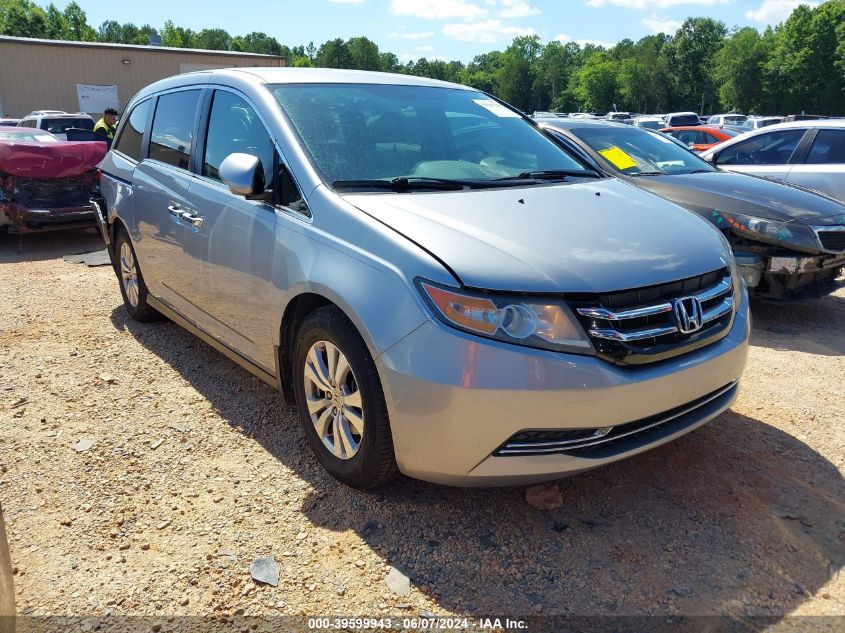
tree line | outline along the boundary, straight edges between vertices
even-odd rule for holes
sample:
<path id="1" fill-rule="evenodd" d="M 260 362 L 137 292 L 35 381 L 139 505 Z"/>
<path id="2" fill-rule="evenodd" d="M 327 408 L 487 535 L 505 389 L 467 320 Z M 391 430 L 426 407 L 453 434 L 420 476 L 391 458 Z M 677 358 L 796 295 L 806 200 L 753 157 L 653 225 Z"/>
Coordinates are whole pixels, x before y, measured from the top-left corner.
<path id="1" fill-rule="evenodd" d="M 89 25 L 84 10 L 74 1 L 61 11 L 52 3 L 44 8 L 28 0 L 0 0 L 0 35 L 128 44 L 148 44 L 152 35 L 160 37 L 162 46 L 248 52 L 286 56 L 291 66 L 343 68 L 403 73 L 461 83 L 489 92 L 524 110 L 585 111 L 616 110 L 646 112 L 692 110 L 702 114 L 725 111 L 767 114 L 809 113 L 831 115 L 845 115 L 845 0 L 829 0 L 815 7 L 800 5 L 784 23 L 761 32 L 751 27 L 728 29 L 723 22 L 705 17 L 689 17 L 674 34 L 649 35 L 637 41 L 624 39 L 611 47 L 555 41 L 543 44 L 538 36 L 517 36 L 507 48 L 478 55 L 468 63 L 423 58 L 403 62 L 392 52 L 383 51 L 367 37 L 337 38 L 317 46 L 312 42 L 291 47 L 262 31 L 233 36 L 223 29 L 188 30 L 168 20 L 161 28 L 107 20 L 96 29 Z"/>

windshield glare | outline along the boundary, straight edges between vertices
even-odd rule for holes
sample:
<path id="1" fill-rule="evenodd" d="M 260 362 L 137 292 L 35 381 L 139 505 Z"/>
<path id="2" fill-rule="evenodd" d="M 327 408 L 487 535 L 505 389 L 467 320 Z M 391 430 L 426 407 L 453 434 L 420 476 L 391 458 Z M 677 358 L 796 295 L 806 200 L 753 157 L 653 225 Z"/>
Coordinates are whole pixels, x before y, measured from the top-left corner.
<path id="1" fill-rule="evenodd" d="M 663 134 L 650 132 L 632 127 L 587 126 L 570 130 L 573 134 L 602 156 L 607 163 L 619 172 L 628 175 L 635 175 L 641 173 L 686 174 L 696 171 L 715 171 L 713 167 Z"/>
<path id="2" fill-rule="evenodd" d="M 0 131 L 0 140 L 8 140 L 22 142 L 58 142 L 58 139 L 50 134 L 36 131 L 26 131 L 22 132 L 14 131 Z"/>
<path id="3" fill-rule="evenodd" d="M 398 177 L 485 181 L 513 177 L 526 172 L 564 170 L 586 170 L 583 165 L 548 139 L 516 113 L 478 91 L 421 86 L 337 84 L 288 84 L 268 87 L 291 121 L 314 165 L 327 182 L 359 180 L 391 180 Z"/>

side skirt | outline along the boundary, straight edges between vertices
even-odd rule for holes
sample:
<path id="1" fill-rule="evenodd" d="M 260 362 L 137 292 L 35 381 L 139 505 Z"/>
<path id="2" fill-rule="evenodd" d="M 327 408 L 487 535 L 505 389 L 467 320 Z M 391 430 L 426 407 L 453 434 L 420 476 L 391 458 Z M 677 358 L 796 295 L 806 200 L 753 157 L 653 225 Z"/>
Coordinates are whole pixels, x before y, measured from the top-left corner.
<path id="1" fill-rule="evenodd" d="M 279 384 L 275 375 L 265 370 L 233 350 L 225 344 L 211 336 L 199 327 L 159 300 L 148 293 L 147 303 L 152 307 L 182 327 L 196 336 L 231 360 L 274 388 L 278 388 Z"/>

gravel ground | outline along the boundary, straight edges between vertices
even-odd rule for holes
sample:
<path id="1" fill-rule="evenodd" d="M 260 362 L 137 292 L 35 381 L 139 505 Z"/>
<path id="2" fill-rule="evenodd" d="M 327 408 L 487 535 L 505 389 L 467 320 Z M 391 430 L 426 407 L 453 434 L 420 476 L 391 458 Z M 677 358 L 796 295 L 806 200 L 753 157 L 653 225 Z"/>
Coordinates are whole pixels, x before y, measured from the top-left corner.
<path id="1" fill-rule="evenodd" d="M 740 396 L 731 411 L 679 441 L 618 464 L 557 482 L 564 502 L 560 509 L 539 511 L 526 503 L 526 488 L 452 489 L 404 479 L 371 494 L 346 489 L 327 476 L 312 458 L 295 415 L 270 388 L 170 321 L 141 325 L 127 318 L 112 269 L 65 263 L 61 256 L 101 247 L 93 232 L 0 240 L 0 492 L 9 536 L 18 614 L 108 615 L 255 614 L 417 615 L 421 609 L 440 614 L 694 615 L 845 615 L 845 431 L 845 289 L 809 304 L 754 305 L 753 345 Z M 277 587 L 256 584 L 249 575 L 252 560 L 272 555 L 281 570 Z M 410 596 L 394 594 L 385 583 L 391 565 L 402 567 L 410 578 Z M 84 453 L 71 449 L 83 438 L 97 442 Z"/>

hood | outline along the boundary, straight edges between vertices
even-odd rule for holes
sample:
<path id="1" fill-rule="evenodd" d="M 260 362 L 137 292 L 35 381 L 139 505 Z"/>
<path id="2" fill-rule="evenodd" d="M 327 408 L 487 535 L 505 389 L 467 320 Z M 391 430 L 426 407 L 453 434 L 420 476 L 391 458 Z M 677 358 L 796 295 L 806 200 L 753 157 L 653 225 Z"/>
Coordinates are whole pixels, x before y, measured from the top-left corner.
<path id="1" fill-rule="evenodd" d="M 797 186 L 745 174 L 718 171 L 706 173 L 628 178 L 629 182 L 707 217 L 713 210 L 741 213 L 756 217 L 787 222 L 800 222 L 808 224 L 841 224 L 845 218 L 845 205 L 832 198 Z"/>
<path id="2" fill-rule="evenodd" d="M 46 178 L 57 178 L 78 176 L 97 167 L 104 157 L 108 149 L 106 142 L 73 142 L 31 143 L 1 142 L 0 147 L 0 173 L 21 177 Z"/>
<path id="3" fill-rule="evenodd" d="M 466 286 L 483 289 L 545 293 L 606 292 L 669 282 L 698 275 L 726 266 L 730 260 L 730 252 L 717 230 L 699 217 L 614 178 L 568 184 L 452 192 L 382 193 L 359 193 L 343 195 L 347 201 L 401 233 L 441 259 Z"/>

